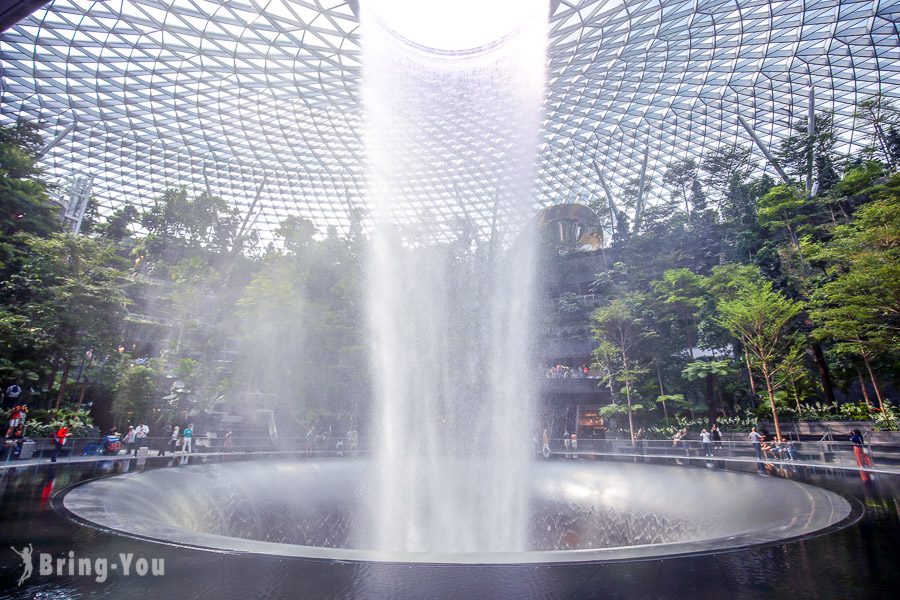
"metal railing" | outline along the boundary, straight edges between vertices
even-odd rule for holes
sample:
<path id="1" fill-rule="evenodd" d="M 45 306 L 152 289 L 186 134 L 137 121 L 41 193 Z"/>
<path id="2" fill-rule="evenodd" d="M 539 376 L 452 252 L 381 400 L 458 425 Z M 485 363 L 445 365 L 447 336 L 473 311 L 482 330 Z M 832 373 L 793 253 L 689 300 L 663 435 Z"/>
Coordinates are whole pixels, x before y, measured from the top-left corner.
<path id="1" fill-rule="evenodd" d="M 190 454 L 268 452 L 287 452 L 336 455 L 341 456 L 361 453 L 365 450 L 360 441 L 343 437 L 314 436 L 295 438 L 274 438 L 266 436 L 252 437 L 196 436 L 192 437 Z M 147 457 L 177 454 L 186 454 L 183 437 L 173 441 L 172 437 L 152 437 L 138 438 L 132 445 L 120 440 L 118 445 L 107 443 L 104 438 L 84 438 L 68 437 L 57 453 L 59 460 L 95 456 L 119 456 L 134 455 L 141 446 L 147 448 Z M 55 446 L 53 437 L 28 437 L 21 440 L 0 440 L 0 461 L 8 462 L 22 458 L 50 458 Z"/>
<path id="2" fill-rule="evenodd" d="M 673 440 L 638 440 L 633 445 L 630 439 L 580 439 L 573 445 L 562 439 L 551 439 L 548 453 L 539 444 L 534 454 L 560 458 L 582 458 L 612 456 L 644 456 L 699 459 L 755 460 L 850 466 L 859 466 L 854 445 L 848 441 L 793 441 L 779 445 L 763 441 L 758 447 L 748 440 L 724 440 L 707 444 L 695 439 Z M 191 454 L 227 453 L 284 452 L 323 456 L 352 456 L 368 452 L 369 446 L 365 438 L 349 438 L 345 436 L 306 436 L 286 438 L 258 437 L 233 437 L 193 436 Z M 78 438 L 70 437 L 57 453 L 60 460 L 84 457 L 123 457 L 135 454 L 139 448 L 146 447 L 148 457 L 186 454 L 182 437 L 173 445 L 171 437 L 155 437 L 139 438 L 130 446 L 122 442 L 118 448 L 105 443 L 103 438 Z M 53 438 L 25 438 L 19 445 L 13 440 L 0 441 L 0 461 L 7 463 L 22 458 L 49 458 L 54 448 Z M 863 447 L 866 454 L 875 464 L 884 461 L 900 465 L 900 444 L 873 444 L 867 441 Z"/>
<path id="3" fill-rule="evenodd" d="M 568 458 L 614 456 L 627 455 L 703 459 L 743 459 L 787 462 L 824 463 L 842 466 L 859 466 L 854 446 L 850 441 L 793 441 L 781 444 L 763 442 L 757 446 L 749 441 L 724 440 L 705 444 L 699 440 L 636 440 L 634 445 L 631 440 L 613 439 L 578 439 L 574 447 L 570 441 L 567 446 L 564 439 L 552 439 L 550 443 L 550 455 Z M 895 446 L 881 447 L 867 443 L 863 447 L 864 454 L 874 462 L 892 455 L 895 460 L 900 460 L 900 449 Z"/>

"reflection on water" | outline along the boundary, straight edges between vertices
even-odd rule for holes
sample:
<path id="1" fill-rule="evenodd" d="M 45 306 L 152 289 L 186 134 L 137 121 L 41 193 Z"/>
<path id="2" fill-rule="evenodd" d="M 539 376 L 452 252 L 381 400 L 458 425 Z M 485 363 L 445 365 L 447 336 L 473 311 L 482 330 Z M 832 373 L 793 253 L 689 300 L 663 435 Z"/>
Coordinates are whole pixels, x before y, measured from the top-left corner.
<path id="1" fill-rule="evenodd" d="M 900 478 L 879 475 L 866 484 L 856 474 L 798 467 L 778 474 L 818 485 L 857 499 L 866 509 L 859 523 L 822 537 L 734 552 L 632 563 L 508 567 L 447 567 L 371 565 L 215 554 L 137 541 L 78 526 L 61 517 L 50 506 L 46 497 L 74 483 L 121 469 L 126 463 L 111 464 L 64 465 L 0 471 L 0 598 L 49 598 L 195 598 L 240 599 L 265 597 L 327 599 L 367 597 L 386 598 L 541 598 L 545 599 L 644 598 L 722 598 L 751 599 L 783 596 L 791 599 L 892 598 L 900 581 L 895 559 L 900 553 Z M 36 552 L 49 552 L 62 556 L 71 549 L 80 555 L 113 556 L 119 551 L 166 557 L 166 576 L 151 583 L 113 575 L 102 585 L 76 578 L 34 577 L 21 588 L 16 587 L 22 564 L 8 546 L 21 547 L 31 542 Z M 702 515 L 703 505 L 693 509 Z"/>

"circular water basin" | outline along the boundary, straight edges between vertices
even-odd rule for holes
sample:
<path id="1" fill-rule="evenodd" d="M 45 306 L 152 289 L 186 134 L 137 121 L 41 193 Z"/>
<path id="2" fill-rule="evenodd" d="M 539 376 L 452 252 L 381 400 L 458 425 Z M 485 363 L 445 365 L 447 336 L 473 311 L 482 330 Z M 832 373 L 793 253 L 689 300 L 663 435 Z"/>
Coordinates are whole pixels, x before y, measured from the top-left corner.
<path id="1" fill-rule="evenodd" d="M 509 564 L 597 562 L 643 559 L 736 549 L 797 538 L 849 523 L 853 510 L 843 497 L 815 486 L 779 478 L 708 469 L 592 461 L 555 461 L 534 463 L 527 491 L 530 512 L 527 548 L 517 552 L 406 552 L 374 547 L 358 532 L 366 530 L 369 463 L 363 460 L 321 460 L 224 462 L 157 469 L 100 479 L 75 487 L 63 497 L 63 508 L 81 523 L 129 536 L 208 550 L 347 561 L 444 564 Z"/>

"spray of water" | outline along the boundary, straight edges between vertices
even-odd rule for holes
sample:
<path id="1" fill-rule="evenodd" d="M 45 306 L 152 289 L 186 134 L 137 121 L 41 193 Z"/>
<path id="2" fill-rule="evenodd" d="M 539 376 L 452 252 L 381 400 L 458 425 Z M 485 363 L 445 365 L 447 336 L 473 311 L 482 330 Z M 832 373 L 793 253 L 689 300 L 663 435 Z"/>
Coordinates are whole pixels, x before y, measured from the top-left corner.
<path id="1" fill-rule="evenodd" d="M 373 417 L 375 466 L 365 503 L 372 529 L 361 533 L 382 550 L 459 552 L 516 551 L 526 548 L 527 514 L 526 484 L 533 399 L 529 328 L 532 299 L 532 242 L 523 222 L 531 213 L 533 180 L 546 70 L 546 0 L 496 0 L 510 7 L 494 35 L 463 36 L 458 44 L 445 34 L 438 45 L 430 46 L 426 26 L 395 26 L 396 11 L 379 13 L 377 0 L 362 5 L 363 96 L 369 203 L 376 223 L 368 272 L 368 286 L 376 407 Z M 470 23 L 478 23 L 479 13 L 469 12 Z"/>

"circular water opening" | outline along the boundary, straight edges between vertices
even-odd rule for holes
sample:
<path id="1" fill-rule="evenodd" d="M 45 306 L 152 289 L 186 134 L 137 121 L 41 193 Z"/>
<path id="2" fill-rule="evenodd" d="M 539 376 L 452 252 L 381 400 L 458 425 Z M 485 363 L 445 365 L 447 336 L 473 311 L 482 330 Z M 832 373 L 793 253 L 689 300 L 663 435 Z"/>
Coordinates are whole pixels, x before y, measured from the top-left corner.
<path id="1" fill-rule="evenodd" d="M 399 40 L 424 52 L 445 55 L 465 55 L 482 53 L 499 46 L 515 34 L 527 20 L 541 14 L 546 15 L 548 8 L 547 0 L 442 0 L 432 1 L 410 0 L 367 0 L 361 3 L 362 19 L 370 19 Z"/>
<path id="2" fill-rule="evenodd" d="M 369 465 L 366 461 L 325 460 L 302 462 L 230 462 L 153 470 L 92 481 L 66 493 L 62 506 L 80 521 L 126 535 L 213 550 L 337 560 L 412 563 L 499 564 L 582 562 L 639 559 L 732 549 L 809 535 L 848 520 L 852 508 L 844 498 L 826 490 L 789 480 L 738 473 L 653 465 L 574 461 L 534 463 L 528 491 L 530 510 L 528 548 L 517 552 L 443 552 L 439 550 L 413 553 L 373 547 L 363 532 L 370 529 L 364 521 Z"/>

